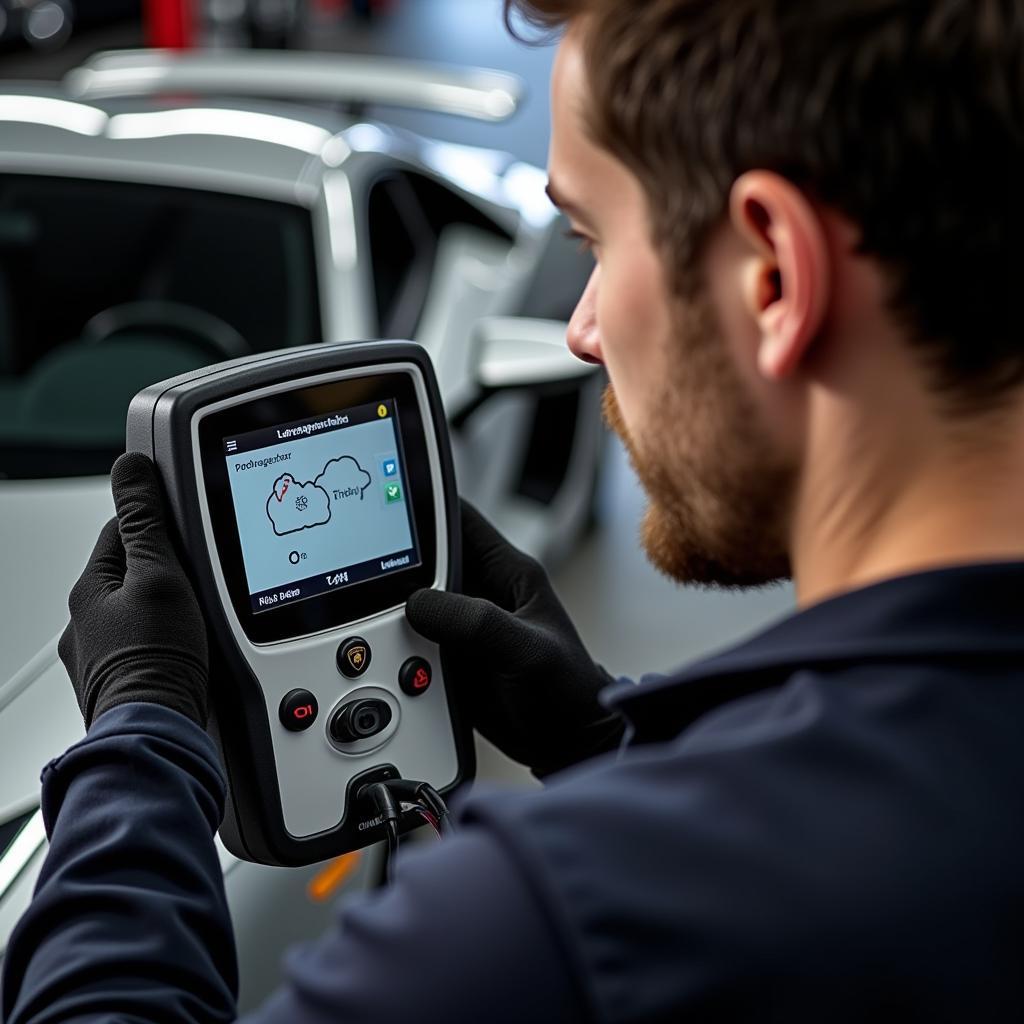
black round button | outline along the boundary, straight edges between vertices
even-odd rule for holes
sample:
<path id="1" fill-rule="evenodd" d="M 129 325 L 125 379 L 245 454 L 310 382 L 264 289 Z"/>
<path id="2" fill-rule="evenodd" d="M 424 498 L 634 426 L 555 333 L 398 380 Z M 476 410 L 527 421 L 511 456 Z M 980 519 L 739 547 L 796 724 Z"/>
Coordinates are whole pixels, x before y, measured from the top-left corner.
<path id="1" fill-rule="evenodd" d="M 372 654 L 369 644 L 361 637 L 351 637 L 344 641 L 337 650 L 337 665 L 340 672 L 345 676 L 352 679 L 362 676 L 370 664 Z"/>
<path id="2" fill-rule="evenodd" d="M 318 714 L 318 703 L 315 697 L 310 691 L 303 689 L 293 689 L 282 699 L 279 710 L 279 715 L 282 725 L 290 731 L 297 732 L 307 730 L 315 721 Z"/>
<path id="3" fill-rule="evenodd" d="M 429 662 L 425 659 L 420 657 L 411 657 L 402 664 L 399 673 L 399 683 L 403 692 L 411 696 L 417 696 L 425 692 L 430 686 L 432 679 L 432 669 Z"/>
<path id="4" fill-rule="evenodd" d="M 371 738 L 386 729 L 393 717 L 391 709 L 385 701 L 373 698 L 364 698 L 352 701 L 340 708 L 332 717 L 329 728 L 332 738 L 339 743 L 352 743 Z"/>

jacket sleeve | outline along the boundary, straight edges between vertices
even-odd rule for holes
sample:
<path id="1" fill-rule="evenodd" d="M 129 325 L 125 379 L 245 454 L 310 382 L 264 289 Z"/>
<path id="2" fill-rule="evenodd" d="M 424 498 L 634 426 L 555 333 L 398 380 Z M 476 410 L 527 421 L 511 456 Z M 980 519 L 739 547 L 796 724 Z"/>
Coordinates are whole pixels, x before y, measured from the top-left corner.
<path id="1" fill-rule="evenodd" d="M 50 845 L 30 906 L 15 929 L 4 959 L 3 1018 L 9 1024 L 109 1021 L 221 1022 L 234 1020 L 237 989 L 235 947 L 213 835 L 224 810 L 225 782 L 215 749 L 208 737 L 184 715 L 150 704 L 126 704 L 98 717 L 86 737 L 43 770 L 42 810 Z"/>
<path id="2" fill-rule="evenodd" d="M 224 779 L 210 738 L 185 717 L 156 705 L 134 704 L 112 709 L 95 722 L 86 739 L 44 770 L 43 811 L 51 844 L 32 903 L 13 934 L 4 963 L 3 1018 L 9 1024 L 128 1024 L 221 1022 L 236 1019 L 237 976 L 233 935 L 213 836 L 223 811 Z M 495 837 L 479 827 L 400 858 L 397 883 L 340 910 L 335 927 L 318 940 L 289 953 L 283 985 L 247 1024 L 397 1024 L 419 1015 L 448 1022 L 583 1021 L 585 996 L 577 989 L 569 957 L 528 879 Z"/>

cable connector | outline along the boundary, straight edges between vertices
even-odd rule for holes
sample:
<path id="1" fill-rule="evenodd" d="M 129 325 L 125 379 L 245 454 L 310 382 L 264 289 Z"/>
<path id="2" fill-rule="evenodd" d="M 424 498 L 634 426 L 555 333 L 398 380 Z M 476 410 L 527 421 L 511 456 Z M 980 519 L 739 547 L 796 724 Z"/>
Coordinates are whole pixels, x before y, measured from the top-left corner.
<path id="1" fill-rule="evenodd" d="M 389 789 L 394 796 L 401 800 L 425 805 L 438 823 L 438 831 L 442 834 L 450 834 L 453 830 L 448 809 L 442 797 L 430 784 L 413 780 L 393 779 L 380 783 Z"/>
<path id="2" fill-rule="evenodd" d="M 387 880 L 392 882 L 394 873 L 394 859 L 399 847 L 399 824 L 402 813 L 411 811 L 417 813 L 440 835 L 449 834 L 452 830 L 448 808 L 438 792 L 427 783 L 397 778 L 368 783 L 360 787 L 355 794 L 358 801 L 372 803 L 387 833 L 387 849 L 385 867 Z"/>

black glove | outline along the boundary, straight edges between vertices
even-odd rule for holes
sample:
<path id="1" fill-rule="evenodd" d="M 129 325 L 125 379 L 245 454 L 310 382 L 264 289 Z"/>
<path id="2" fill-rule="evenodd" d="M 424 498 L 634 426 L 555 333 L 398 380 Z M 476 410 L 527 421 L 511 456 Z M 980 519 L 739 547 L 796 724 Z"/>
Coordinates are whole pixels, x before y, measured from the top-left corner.
<path id="1" fill-rule="evenodd" d="M 464 595 L 426 589 L 413 594 L 406 606 L 407 620 L 418 633 L 442 646 L 448 677 L 479 731 L 511 758 L 530 767 L 540 777 L 615 747 L 623 735 L 624 722 L 598 704 L 597 693 L 613 679 L 590 658 L 540 564 L 508 543 L 474 508 L 462 503 Z"/>
<path id="2" fill-rule="evenodd" d="M 117 705 L 138 701 L 156 703 L 183 713 L 204 728 L 208 715 L 206 629 L 197 601 L 173 550 L 166 531 L 161 493 L 153 464 L 143 454 L 131 453 L 119 457 L 111 471 L 111 484 L 117 516 L 104 526 L 89 562 L 69 597 L 71 621 L 59 641 L 59 654 L 71 678 L 87 728 L 102 713 Z"/>

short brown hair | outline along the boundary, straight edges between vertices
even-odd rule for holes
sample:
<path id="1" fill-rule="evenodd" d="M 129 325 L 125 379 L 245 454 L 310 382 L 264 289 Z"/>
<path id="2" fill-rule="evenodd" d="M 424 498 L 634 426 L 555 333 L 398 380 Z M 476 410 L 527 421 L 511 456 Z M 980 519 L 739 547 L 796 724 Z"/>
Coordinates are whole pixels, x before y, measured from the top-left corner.
<path id="1" fill-rule="evenodd" d="M 586 15 L 585 50 L 592 101 L 588 116 L 591 135 L 637 174 L 657 215 L 653 230 L 680 293 L 692 288 L 704 241 L 725 215 L 731 185 L 744 171 L 760 168 L 777 171 L 860 226 L 862 252 L 879 260 L 891 278 L 891 301 L 945 393 L 971 409 L 986 407 L 1024 381 L 1024 0 L 505 0 L 508 24 L 517 13 L 534 25 L 553 29 Z"/>

